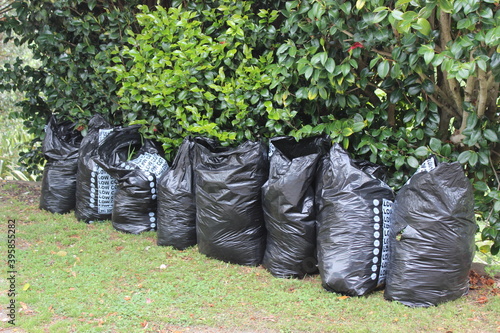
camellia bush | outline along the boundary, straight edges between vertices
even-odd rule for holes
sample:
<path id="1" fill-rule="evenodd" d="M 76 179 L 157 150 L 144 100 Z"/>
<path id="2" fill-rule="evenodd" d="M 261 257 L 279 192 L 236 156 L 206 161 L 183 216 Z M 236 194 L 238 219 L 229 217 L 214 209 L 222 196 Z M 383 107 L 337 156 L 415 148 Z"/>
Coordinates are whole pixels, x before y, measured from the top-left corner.
<path id="1" fill-rule="evenodd" d="M 87 121 L 96 113 L 102 114 L 111 122 L 118 125 L 123 124 L 123 116 L 116 93 L 119 88 L 113 75 L 107 72 L 107 68 L 111 63 L 111 50 L 125 42 L 124 38 L 125 30 L 136 28 L 135 12 L 137 5 L 144 2 L 137 0 L 126 1 L 40 0 L 8 1 L 0 23 L 0 35 L 5 41 L 27 46 L 32 52 L 35 65 L 20 58 L 0 69 L 0 89 L 19 92 L 25 96 L 16 115 L 24 120 L 26 128 L 35 138 L 31 145 L 34 149 L 22 157 L 23 163 L 27 164 L 32 172 L 36 172 L 39 164 L 43 163 L 39 142 L 44 137 L 44 127 L 52 113 L 62 120 L 68 119 L 77 123 L 77 127 L 85 134 Z"/>
<path id="2" fill-rule="evenodd" d="M 279 135 L 291 135 L 297 138 L 326 133 L 358 157 L 387 166 L 391 173 L 390 184 L 397 188 L 405 182 L 423 159 L 433 153 L 444 161 L 458 161 L 462 163 L 476 190 L 478 220 L 482 220 L 482 239 L 490 241 L 481 250 L 498 254 L 500 238 L 498 170 L 500 160 L 498 95 L 500 78 L 498 70 L 499 20 L 494 1 L 430 1 L 422 2 L 398 1 L 390 7 L 383 1 L 303 1 L 278 2 L 275 10 L 260 8 L 252 1 L 231 1 L 176 3 L 169 9 L 158 7 L 155 11 L 143 6 L 137 16 L 141 32 L 129 31 L 128 44 L 116 52 L 111 72 L 116 73 L 119 82 L 122 107 L 131 110 L 137 102 L 152 105 L 153 113 L 132 112 L 129 120 L 145 124 L 145 133 L 164 142 L 167 150 L 173 150 L 187 132 L 212 136 L 228 144 L 235 144 L 247 139 L 259 139 Z"/>
<path id="3" fill-rule="evenodd" d="M 252 11 L 253 3 L 245 1 L 236 2 L 227 1 L 213 7 L 208 2 L 201 2 L 193 8 L 173 7 L 167 10 L 161 7 L 151 12 L 147 6 L 141 6 L 142 13 L 136 16 L 142 29 L 140 33 L 129 32 L 128 45 L 124 46 L 113 59 L 117 64 L 110 70 L 116 74 L 122 87 L 120 91 L 122 108 L 131 111 L 136 103 L 150 104 L 156 112 L 147 114 L 132 112 L 128 121 L 147 124 L 150 133 L 157 132 L 156 138 L 163 142 L 168 151 L 175 148 L 186 133 L 192 133 L 216 137 L 223 142 L 240 142 L 246 139 L 255 139 L 276 135 L 276 129 L 266 124 L 270 114 L 276 110 L 272 107 L 273 96 L 272 91 L 273 79 L 267 69 L 274 61 L 273 45 L 278 37 L 277 30 L 272 24 L 278 17 L 278 11 L 261 10 L 256 13 Z"/>
<path id="4" fill-rule="evenodd" d="M 495 0 L 472 1 L 468 0 L 395 1 L 363 0 L 341 1 L 325 0 L 275 1 L 182 1 L 174 0 L 157 7 L 133 1 L 36 0 L 14 2 L 15 16 L 0 23 L 0 30 L 19 43 L 29 43 L 43 66 L 34 70 L 18 62 L 0 71 L 3 89 L 18 89 L 28 93 L 19 116 L 26 120 L 39 139 L 48 114 L 52 112 L 80 123 L 82 131 L 93 113 L 102 113 L 116 125 L 143 124 L 143 135 L 162 141 L 167 155 L 172 157 L 183 137 L 190 134 L 214 137 L 229 145 L 281 135 L 291 135 L 298 139 L 326 133 L 356 157 L 387 166 L 389 184 L 398 190 L 426 157 L 433 153 L 442 161 L 460 161 L 474 186 L 482 251 L 497 254 L 500 249 L 500 137 L 499 91 L 500 73 L 500 17 Z"/>

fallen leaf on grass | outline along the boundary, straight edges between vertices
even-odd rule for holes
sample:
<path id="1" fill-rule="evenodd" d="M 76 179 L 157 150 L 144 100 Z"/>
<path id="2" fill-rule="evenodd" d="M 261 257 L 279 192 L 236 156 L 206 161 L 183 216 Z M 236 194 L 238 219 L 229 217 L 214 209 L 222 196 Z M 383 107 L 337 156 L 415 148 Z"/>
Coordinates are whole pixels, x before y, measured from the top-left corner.
<path id="1" fill-rule="evenodd" d="M 153 302 L 150 298 L 147 298 L 146 301 L 147 304 L 149 304 Z"/>
<path id="2" fill-rule="evenodd" d="M 484 296 L 480 297 L 479 297 L 476 302 L 476 303 L 483 304 L 487 303 L 488 302 L 488 298 Z"/>
<path id="3" fill-rule="evenodd" d="M 27 283 L 23 286 L 22 290 L 25 291 L 26 291 L 30 288 L 30 284 L 28 283 Z"/>
<path id="4" fill-rule="evenodd" d="M 60 251 L 56 253 L 57 256 L 61 256 L 62 257 L 67 255 L 67 252 L 65 251 Z"/>
<path id="5" fill-rule="evenodd" d="M 148 323 L 149 322 L 145 321 L 141 323 L 141 325 L 143 328 L 147 328 L 148 327 Z"/>
<path id="6" fill-rule="evenodd" d="M 344 300 L 350 298 L 350 296 L 344 296 L 346 295 L 338 297 L 337 298 L 337 299 L 342 300 Z"/>
<path id="7" fill-rule="evenodd" d="M 126 296 L 123 298 L 127 301 L 128 301 L 132 298 L 130 296 Z"/>

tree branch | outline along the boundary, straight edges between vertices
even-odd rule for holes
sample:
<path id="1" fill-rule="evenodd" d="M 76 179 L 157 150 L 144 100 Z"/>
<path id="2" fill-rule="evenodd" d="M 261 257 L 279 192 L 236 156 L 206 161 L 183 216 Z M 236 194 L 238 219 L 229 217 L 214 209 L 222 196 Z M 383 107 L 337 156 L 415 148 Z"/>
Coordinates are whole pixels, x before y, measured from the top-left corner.
<path id="1" fill-rule="evenodd" d="M 421 73 L 418 74 L 420 78 L 419 83 L 421 83 L 427 80 L 431 80 L 434 84 L 435 94 L 426 94 L 438 107 L 447 111 L 448 113 L 451 109 L 451 114 L 455 116 L 461 117 L 462 116 L 454 107 L 454 102 L 452 98 L 444 91 L 430 78 Z M 438 96 L 441 100 L 437 99 Z"/>
<path id="2" fill-rule="evenodd" d="M 499 97 L 500 87 L 500 82 L 495 82 L 493 75 L 490 75 L 489 82 L 491 79 L 491 85 L 490 83 L 489 88 L 487 96 L 488 100 L 487 99 L 486 111 L 485 116 L 492 121 L 496 121 L 496 122 L 500 123 L 500 115 L 497 116 L 498 110 L 497 101 Z"/>
<path id="3" fill-rule="evenodd" d="M 459 114 L 463 114 L 462 101 L 462 97 L 460 93 L 460 87 L 458 82 L 454 79 L 448 79 L 448 75 L 446 71 L 442 70 L 443 77 L 443 81 L 445 90 L 449 93 L 450 96 L 453 101 L 453 105 L 456 109 Z M 441 50 L 446 49 L 447 44 L 453 40 L 451 32 L 451 15 L 442 11 L 440 13 L 439 25 L 440 27 L 440 38 Z"/>
<path id="4" fill-rule="evenodd" d="M 464 92 L 464 101 L 466 102 L 473 103 L 473 96 L 475 89 L 477 81 L 477 78 L 474 76 L 469 76 L 467 80 L 466 86 Z M 467 121 L 469 114 L 468 112 L 462 112 L 462 120 L 461 125 L 459 131 L 460 133 L 465 130 Z"/>
<path id="5" fill-rule="evenodd" d="M 375 49 L 370 50 L 378 54 L 383 55 L 387 57 L 392 58 L 392 54 L 388 52 Z"/>
<path id="6" fill-rule="evenodd" d="M 477 110 L 477 114 L 479 118 L 483 116 L 485 114 L 487 101 L 488 92 L 489 88 L 488 83 L 488 79 L 486 73 L 486 72 L 479 68 L 478 69 L 478 76 L 479 88 L 478 95 Z"/>

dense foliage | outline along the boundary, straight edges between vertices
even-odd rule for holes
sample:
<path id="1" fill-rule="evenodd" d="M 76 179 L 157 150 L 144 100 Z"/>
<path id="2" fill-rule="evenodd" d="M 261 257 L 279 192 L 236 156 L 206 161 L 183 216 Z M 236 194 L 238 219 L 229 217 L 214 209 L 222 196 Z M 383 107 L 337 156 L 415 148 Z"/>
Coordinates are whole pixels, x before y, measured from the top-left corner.
<path id="1" fill-rule="evenodd" d="M 476 190 L 477 216 L 481 224 L 481 238 L 488 241 L 481 250 L 496 253 L 500 250 L 500 190 L 499 186 L 500 142 L 499 86 L 500 78 L 500 17 L 495 0 L 447 0 L 386 2 L 378 0 L 339 1 L 327 0 L 277 1 L 173 1 L 164 7 L 141 6 L 135 21 L 132 10 L 139 2 L 59 0 L 14 1 L 17 18 L 1 22 L 1 29 L 19 42 L 31 42 L 35 56 L 44 62 L 39 70 L 25 68 L 20 61 L 0 72 L 5 81 L 3 88 L 16 88 L 29 93 L 21 117 L 26 118 L 39 138 L 48 113 L 54 112 L 79 122 L 83 128 L 91 114 L 101 113 L 117 124 L 142 123 L 145 135 L 162 140 L 167 153 L 172 154 L 186 133 L 197 133 L 216 137 L 228 144 L 286 134 L 299 138 L 322 133 L 328 134 L 357 157 L 388 166 L 391 175 L 389 183 L 396 188 L 402 185 L 425 157 L 433 153 L 444 161 L 458 161 L 462 163 Z M 12 31 L 23 37 L 15 38 Z"/>
<path id="2" fill-rule="evenodd" d="M 25 121 L 25 125 L 38 141 L 43 137 L 43 130 L 51 113 L 70 119 L 82 125 L 81 130 L 93 114 L 100 113 L 116 124 L 121 124 L 121 113 L 115 93 L 118 88 L 114 77 L 107 72 L 106 68 L 110 63 L 110 50 L 122 44 L 124 31 L 133 27 L 135 20 L 133 10 L 140 1 L 95 1 L 68 0 L 58 1 L 37 0 L 33 1 L 13 1 L 11 5 L 15 15 L 5 16 L 0 25 L 0 30 L 6 41 L 11 41 L 18 45 L 27 44 L 33 54 L 33 58 L 40 61 L 40 66 L 33 66 L 19 59 L 0 70 L 1 83 L 0 89 L 23 91 L 25 98 L 17 115 Z M 42 161 L 39 149 L 24 155 L 25 164 L 37 166 Z"/>

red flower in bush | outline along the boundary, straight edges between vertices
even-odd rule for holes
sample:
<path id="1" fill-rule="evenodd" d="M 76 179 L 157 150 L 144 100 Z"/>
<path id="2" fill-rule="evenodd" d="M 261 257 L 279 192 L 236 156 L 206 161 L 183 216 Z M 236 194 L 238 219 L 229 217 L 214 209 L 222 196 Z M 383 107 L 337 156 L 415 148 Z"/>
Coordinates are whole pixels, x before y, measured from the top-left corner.
<path id="1" fill-rule="evenodd" d="M 348 53 L 349 52 L 357 48 L 362 48 L 364 47 L 362 43 L 356 42 L 354 43 L 353 43 L 351 47 L 348 49 Z"/>

